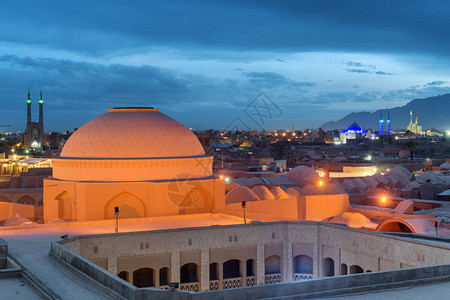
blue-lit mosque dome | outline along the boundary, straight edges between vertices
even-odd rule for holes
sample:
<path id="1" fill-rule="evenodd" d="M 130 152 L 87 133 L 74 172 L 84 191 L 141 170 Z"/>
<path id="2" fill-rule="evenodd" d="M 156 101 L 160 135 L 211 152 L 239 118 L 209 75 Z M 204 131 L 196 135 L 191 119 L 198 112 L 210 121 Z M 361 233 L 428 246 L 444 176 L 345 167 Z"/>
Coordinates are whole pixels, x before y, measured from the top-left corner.
<path id="1" fill-rule="evenodd" d="M 355 122 L 357 121 L 353 122 L 348 128 L 347 131 L 356 131 L 354 132 L 362 131 L 362 129 L 358 123 Z"/>

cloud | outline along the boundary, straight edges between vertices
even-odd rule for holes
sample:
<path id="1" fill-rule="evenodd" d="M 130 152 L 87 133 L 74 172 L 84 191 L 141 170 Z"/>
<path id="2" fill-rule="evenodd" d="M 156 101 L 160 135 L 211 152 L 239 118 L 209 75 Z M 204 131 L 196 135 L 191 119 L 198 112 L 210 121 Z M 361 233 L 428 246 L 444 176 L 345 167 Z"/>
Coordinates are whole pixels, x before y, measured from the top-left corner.
<path id="1" fill-rule="evenodd" d="M 374 65 L 369 65 L 358 62 L 350 61 L 346 61 L 348 62 L 344 62 L 345 65 L 353 67 L 361 67 L 373 69 L 376 69 L 376 66 Z"/>
<path id="2" fill-rule="evenodd" d="M 356 73 L 366 73 L 368 74 L 373 72 L 367 71 L 369 70 L 359 69 L 347 69 L 347 72 Z"/>
<path id="3" fill-rule="evenodd" d="M 445 81 L 433 81 L 428 83 L 427 82 L 427 86 L 438 86 L 442 85 L 446 83 Z"/>
<path id="4" fill-rule="evenodd" d="M 438 0 L 416 1 L 405 6 L 401 1 L 395 2 L 387 0 L 345 1 L 345 5 L 331 1 L 286 1 L 282 3 L 269 1 L 229 1 L 223 2 L 195 0 L 187 2 L 181 0 L 167 1 L 140 1 L 136 2 L 99 0 L 94 2 L 85 0 L 73 2 L 52 1 L 50 5 L 43 5 L 37 1 L 27 0 L 11 2 L 3 6 L 0 15 L 2 22 L 1 41 L 41 48 L 56 49 L 79 53 L 91 57 L 108 57 L 126 52 L 144 51 L 153 47 L 164 47 L 189 52 L 198 50 L 271 51 L 287 52 L 326 51 L 414 54 L 450 58 L 448 33 L 450 6 Z M 363 67 L 361 62 L 350 62 L 352 67 Z"/>
<path id="5" fill-rule="evenodd" d="M 391 73 L 380 71 L 375 72 L 376 75 L 386 75 L 391 76 L 395 74 Z"/>
<path id="6" fill-rule="evenodd" d="M 271 86 L 279 85 L 283 85 L 295 87 L 313 87 L 317 84 L 314 82 L 299 82 L 289 79 L 282 75 L 278 73 L 272 72 L 249 72 L 244 74 L 249 78 L 251 82 L 260 84 L 267 83 L 271 84 Z"/>

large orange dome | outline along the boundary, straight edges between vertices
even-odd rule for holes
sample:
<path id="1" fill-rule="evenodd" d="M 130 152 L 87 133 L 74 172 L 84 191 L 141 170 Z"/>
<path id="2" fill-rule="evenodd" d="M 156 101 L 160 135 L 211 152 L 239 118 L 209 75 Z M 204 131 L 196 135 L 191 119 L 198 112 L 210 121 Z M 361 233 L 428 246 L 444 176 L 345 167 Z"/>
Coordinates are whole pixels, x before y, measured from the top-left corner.
<path id="1" fill-rule="evenodd" d="M 203 148 L 196 136 L 182 124 L 152 108 L 115 108 L 89 122 L 77 130 L 68 140 L 61 153 L 61 158 L 156 158 L 185 157 L 205 155 Z"/>

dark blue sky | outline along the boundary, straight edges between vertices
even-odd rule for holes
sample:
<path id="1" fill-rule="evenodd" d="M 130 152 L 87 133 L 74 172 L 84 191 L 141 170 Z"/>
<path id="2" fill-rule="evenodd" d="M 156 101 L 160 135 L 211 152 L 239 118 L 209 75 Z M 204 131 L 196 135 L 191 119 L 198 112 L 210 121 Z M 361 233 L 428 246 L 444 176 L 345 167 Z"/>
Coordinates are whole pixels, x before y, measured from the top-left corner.
<path id="1" fill-rule="evenodd" d="M 326 121 L 339 119 L 350 112 L 400 106 L 415 98 L 427 97 L 450 92 L 450 1 L 311 1 L 12 1 L 2 5 L 0 12 L 0 80 L 1 122 L 13 125 L 13 130 L 24 130 L 26 115 L 25 97 L 29 88 L 35 101 L 41 88 L 44 92 L 46 131 L 74 129 L 114 106 L 155 106 L 190 128 L 225 128 L 236 116 L 256 128 L 243 110 L 261 91 L 265 92 L 282 112 L 264 125 L 267 129 L 317 127 Z M 37 119 L 37 101 L 33 102 L 34 119 Z"/>

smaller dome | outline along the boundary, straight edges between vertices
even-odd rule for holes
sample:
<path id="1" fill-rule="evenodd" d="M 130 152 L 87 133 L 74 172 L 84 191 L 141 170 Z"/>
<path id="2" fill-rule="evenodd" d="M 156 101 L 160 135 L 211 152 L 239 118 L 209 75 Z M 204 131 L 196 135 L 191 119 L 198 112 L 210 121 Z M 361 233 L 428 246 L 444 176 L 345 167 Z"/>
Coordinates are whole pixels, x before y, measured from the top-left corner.
<path id="1" fill-rule="evenodd" d="M 356 121 L 352 123 L 348 128 L 348 130 L 359 131 L 363 130 L 362 129 L 360 125 L 356 122 Z"/>
<path id="2" fill-rule="evenodd" d="M 239 186 L 230 191 L 225 197 L 225 201 L 227 204 L 234 203 L 240 203 L 243 201 L 256 201 L 260 200 L 258 197 L 252 190 L 245 186 Z"/>
<path id="3" fill-rule="evenodd" d="M 275 198 L 275 196 L 270 192 L 268 188 L 262 185 L 257 185 L 252 188 L 252 191 L 262 200 L 274 200 Z"/>
<path id="4" fill-rule="evenodd" d="M 308 181 L 311 181 L 319 179 L 319 176 L 316 171 L 315 171 L 311 168 L 304 166 L 297 166 L 289 171 L 286 175 L 286 178 L 291 182 L 296 184 L 300 184 L 304 183 Z"/>
<path id="5" fill-rule="evenodd" d="M 270 192 L 274 195 L 275 199 L 289 199 L 290 197 L 284 190 L 277 186 L 276 186 L 272 188 L 271 187 Z"/>

